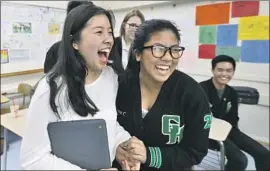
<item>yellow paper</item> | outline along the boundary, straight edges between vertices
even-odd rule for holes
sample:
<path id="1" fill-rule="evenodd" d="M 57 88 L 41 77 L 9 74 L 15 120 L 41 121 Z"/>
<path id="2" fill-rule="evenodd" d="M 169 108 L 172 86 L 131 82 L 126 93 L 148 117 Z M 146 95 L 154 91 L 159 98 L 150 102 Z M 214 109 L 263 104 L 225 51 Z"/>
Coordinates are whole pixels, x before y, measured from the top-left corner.
<path id="1" fill-rule="evenodd" d="M 49 26 L 49 34 L 59 34 L 60 32 L 60 25 L 58 24 L 50 23 Z"/>
<path id="2" fill-rule="evenodd" d="M 255 16 L 251 17 L 244 17 L 240 18 L 239 24 L 238 37 L 239 40 L 269 40 L 269 16 Z"/>

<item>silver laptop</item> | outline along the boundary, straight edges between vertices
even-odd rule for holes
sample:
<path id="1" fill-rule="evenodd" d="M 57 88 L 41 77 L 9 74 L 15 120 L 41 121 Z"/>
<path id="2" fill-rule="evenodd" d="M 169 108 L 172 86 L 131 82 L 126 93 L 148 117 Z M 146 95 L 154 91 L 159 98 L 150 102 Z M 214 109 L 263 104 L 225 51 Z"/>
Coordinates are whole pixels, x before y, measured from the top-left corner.
<path id="1" fill-rule="evenodd" d="M 63 159 L 67 161 L 84 169 L 91 170 L 98 170 L 102 169 L 111 168 L 110 154 L 109 151 L 106 123 L 103 119 L 93 119 L 91 120 L 65 121 L 49 123 L 47 127 L 49 136 L 51 143 L 52 153 L 58 157 Z"/>

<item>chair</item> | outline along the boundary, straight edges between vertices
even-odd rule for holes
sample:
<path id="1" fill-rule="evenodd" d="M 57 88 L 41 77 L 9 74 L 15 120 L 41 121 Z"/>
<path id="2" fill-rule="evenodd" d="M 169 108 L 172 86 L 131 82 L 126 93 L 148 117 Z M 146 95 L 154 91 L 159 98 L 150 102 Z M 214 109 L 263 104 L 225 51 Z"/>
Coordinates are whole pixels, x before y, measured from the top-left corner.
<path id="1" fill-rule="evenodd" d="M 229 133 L 232 127 L 231 124 L 226 121 L 216 118 L 213 117 L 211 126 L 209 135 L 209 139 L 217 141 L 220 147 L 220 152 L 218 165 L 219 165 L 221 170 L 224 170 L 225 168 L 225 150 L 223 142 L 226 140 Z M 206 169 L 208 169 L 210 168 L 209 164 L 204 163 L 204 161 L 198 166 L 201 167 L 206 167 Z M 210 157 L 210 163 L 213 163 L 213 159 L 214 161 L 215 159 Z M 207 158 L 208 156 L 204 157 Z M 208 151 L 210 151 L 209 149 Z M 207 159 L 206 160 L 207 162 Z"/>
<path id="2" fill-rule="evenodd" d="M 30 98 L 31 98 L 30 94 L 31 95 L 32 86 L 28 84 L 24 83 L 20 83 L 18 86 L 18 93 L 22 94 L 23 96 L 23 105 L 22 105 L 24 108 L 25 104 L 25 98 L 26 96 L 30 96 Z"/>

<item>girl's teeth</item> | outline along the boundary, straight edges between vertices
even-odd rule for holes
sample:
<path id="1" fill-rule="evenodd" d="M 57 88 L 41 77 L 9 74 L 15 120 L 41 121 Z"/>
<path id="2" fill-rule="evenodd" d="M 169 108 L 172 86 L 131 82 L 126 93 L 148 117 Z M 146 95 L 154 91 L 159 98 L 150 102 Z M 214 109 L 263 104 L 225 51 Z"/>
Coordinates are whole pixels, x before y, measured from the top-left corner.
<path id="1" fill-rule="evenodd" d="M 155 66 L 159 69 L 161 69 L 165 70 L 169 69 L 169 66 Z"/>
<path id="2" fill-rule="evenodd" d="M 102 50 L 101 52 L 109 53 L 109 49 L 104 49 L 106 50 Z"/>

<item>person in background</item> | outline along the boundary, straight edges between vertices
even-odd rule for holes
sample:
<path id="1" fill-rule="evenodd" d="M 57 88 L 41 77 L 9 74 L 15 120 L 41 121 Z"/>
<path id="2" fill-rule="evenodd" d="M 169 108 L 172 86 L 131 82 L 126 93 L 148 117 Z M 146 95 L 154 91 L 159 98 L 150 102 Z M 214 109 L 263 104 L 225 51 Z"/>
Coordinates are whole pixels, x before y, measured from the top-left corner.
<path id="1" fill-rule="evenodd" d="M 115 103 L 118 85 L 117 77 L 112 68 L 106 66 L 109 54 L 114 42 L 113 28 L 114 22 L 114 18 L 113 14 L 103 8 L 88 4 L 83 4 L 71 11 L 67 16 L 64 25 L 62 40 L 60 44 L 58 61 L 53 69 L 51 69 L 44 79 L 40 81 L 38 86 L 33 96 L 30 104 L 24 136 L 22 141 L 20 157 L 22 170 L 78 170 L 85 169 L 79 167 L 52 154 L 50 142 L 47 130 L 47 126 L 50 122 L 94 119 L 96 118 L 105 120 L 107 128 L 108 141 L 111 159 L 115 159 L 115 152 L 119 147 L 124 148 L 126 143 L 130 139 L 130 135 L 118 124 Z M 136 168 L 132 166 L 132 169 L 138 170 L 139 166 L 137 161 Z M 122 165 L 124 169 L 131 169 L 126 165 Z M 118 162 L 126 163 L 124 159 Z"/>
<path id="2" fill-rule="evenodd" d="M 180 46 L 180 36 L 179 31 L 173 23 L 167 20 L 156 19 L 152 19 L 141 24 L 137 30 L 132 44 L 130 50 L 127 71 L 119 75 L 119 87 L 116 101 L 116 105 L 118 116 L 118 121 L 133 137 L 128 143 L 126 150 L 122 148 L 118 148 L 117 156 L 128 156 L 129 161 L 138 161 L 142 163 L 141 170 L 146 171 L 166 170 L 175 171 L 187 169 L 189 170 L 195 165 L 200 163 L 208 151 L 208 139 L 212 118 L 207 98 L 203 90 L 196 81 L 181 71 L 176 70 L 177 64 L 185 49 L 184 47 Z"/>
<path id="3" fill-rule="evenodd" d="M 49 72 L 53 67 L 56 63 L 58 58 L 58 51 L 61 41 L 57 41 L 59 42 L 54 43 L 47 52 L 44 64 L 44 72 L 45 74 Z M 85 1 L 70 1 L 67 6 L 67 11 L 66 9 L 67 15 L 73 9 L 80 5 L 85 4 L 89 4 L 94 5 L 93 2 L 84 0 Z"/>
<path id="4" fill-rule="evenodd" d="M 139 25 L 145 21 L 144 15 L 138 10 L 134 10 L 128 13 L 127 13 L 122 22 L 120 28 L 120 36 L 115 39 L 115 44 L 113 45 L 117 48 L 112 48 L 116 50 L 117 51 L 114 51 L 110 54 L 109 59 L 112 63 L 112 67 L 116 70 L 117 73 L 122 73 L 126 69 L 128 62 L 128 54 L 130 46 L 134 38 L 134 36 L 135 32 Z"/>
<path id="5" fill-rule="evenodd" d="M 224 143 L 225 147 L 226 155 L 228 162 L 227 162 L 225 170 L 230 171 L 243 171 L 246 169 L 248 162 L 246 155 L 242 151 L 242 150 L 250 154 L 254 158 L 257 171 L 265 171 L 270 170 L 269 163 L 270 159 L 270 155 L 269 151 L 259 143 L 238 129 L 238 123 L 239 119 L 238 112 L 238 99 L 236 91 L 232 87 L 227 84 L 232 78 L 234 74 L 236 68 L 236 64 L 235 60 L 231 57 L 226 55 L 220 55 L 215 57 L 212 61 L 212 70 L 213 76 L 211 79 L 204 81 L 200 83 L 206 94 L 208 98 L 212 112 L 214 117 L 222 119 L 228 122 L 233 126 L 227 138 Z M 214 149 L 218 148 L 217 143 L 211 140 L 209 144 L 209 147 Z"/>

